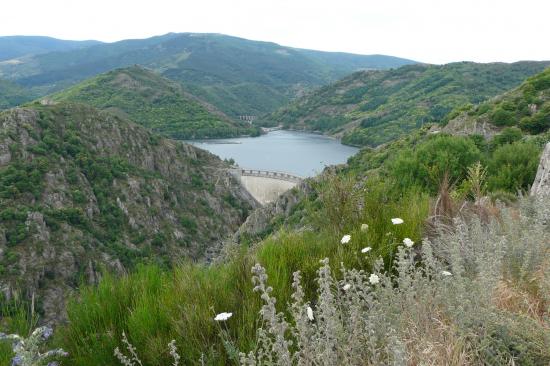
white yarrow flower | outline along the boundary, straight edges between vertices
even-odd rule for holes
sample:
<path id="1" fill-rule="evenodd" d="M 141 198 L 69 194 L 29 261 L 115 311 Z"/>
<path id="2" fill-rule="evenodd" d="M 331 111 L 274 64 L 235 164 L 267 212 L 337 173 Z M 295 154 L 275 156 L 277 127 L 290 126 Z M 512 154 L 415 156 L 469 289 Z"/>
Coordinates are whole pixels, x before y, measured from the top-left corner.
<path id="1" fill-rule="evenodd" d="M 310 321 L 313 321 L 314 320 L 313 311 L 311 307 L 309 305 L 307 308 L 307 316 Z"/>
<path id="2" fill-rule="evenodd" d="M 368 253 L 372 248 L 370 247 L 366 247 L 362 249 L 361 252 L 362 253 Z"/>
<path id="3" fill-rule="evenodd" d="M 351 285 L 350 284 L 346 284 L 343 286 L 343 290 L 346 291 L 350 289 L 351 287 Z"/>
<path id="4" fill-rule="evenodd" d="M 378 275 L 374 274 L 371 274 L 369 278 L 369 282 L 372 284 L 376 284 L 379 283 L 380 279 Z"/>
<path id="5" fill-rule="evenodd" d="M 364 232 L 368 230 L 369 227 L 368 224 L 362 224 L 360 228 L 362 232 L 363 231 Z"/>
<path id="6" fill-rule="evenodd" d="M 391 220 L 394 225 L 404 224 L 404 220 L 400 218 L 392 218 Z"/>
<path id="7" fill-rule="evenodd" d="M 405 238 L 403 241 L 404 245 L 409 248 L 410 248 L 414 245 L 414 241 L 413 241 L 409 238 Z"/>
<path id="8" fill-rule="evenodd" d="M 217 316 L 213 319 L 216 321 L 225 321 L 229 319 L 233 314 L 230 312 L 222 312 L 222 313 L 215 315 Z"/>
<path id="9" fill-rule="evenodd" d="M 343 244 L 346 244 L 350 242 L 351 238 L 351 235 L 344 235 L 341 240 L 342 245 Z"/>
<path id="10" fill-rule="evenodd" d="M 444 276 L 452 276 L 452 273 L 448 271 L 443 271 L 440 273 Z"/>

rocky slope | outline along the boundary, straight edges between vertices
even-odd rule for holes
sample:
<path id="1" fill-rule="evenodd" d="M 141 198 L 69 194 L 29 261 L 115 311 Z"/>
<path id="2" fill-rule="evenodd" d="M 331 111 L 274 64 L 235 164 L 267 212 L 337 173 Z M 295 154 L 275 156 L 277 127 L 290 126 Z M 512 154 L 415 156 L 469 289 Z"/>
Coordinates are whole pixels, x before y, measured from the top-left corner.
<path id="1" fill-rule="evenodd" d="M 281 124 L 288 128 L 310 130 L 343 137 L 343 142 L 349 144 L 375 146 L 392 140 L 427 123 L 443 121 L 446 115 L 452 110 L 467 103 L 478 103 L 502 93 L 519 84 L 528 77 L 542 71 L 550 62 L 530 62 L 482 64 L 464 62 L 444 65 L 412 65 L 385 71 L 364 71 L 352 74 L 338 82 L 320 89 L 296 101 L 259 121 L 260 124 L 269 125 Z"/>
<path id="2" fill-rule="evenodd" d="M 234 121 L 211 105 L 206 103 L 184 91 L 181 86 L 167 79 L 152 71 L 136 65 L 131 67 L 114 70 L 85 81 L 52 96 L 46 98 L 56 101 L 68 101 L 84 103 L 125 116 L 136 122 L 161 134 L 178 139 L 235 137 L 242 135 L 258 135 L 260 130 L 243 121 Z"/>
<path id="3" fill-rule="evenodd" d="M 122 118 L 80 104 L 61 103 L 53 105 L 38 105 L 0 112 L 0 289 L 7 296 L 15 289 L 24 289 L 27 295 L 36 294 L 40 310 L 47 321 L 62 316 L 64 293 L 82 282 L 92 283 L 98 279 L 102 269 L 122 271 L 144 261 L 156 261 L 167 265 L 185 258 L 200 259 L 223 238 L 237 229 L 255 203 L 226 170 L 225 164 L 209 153 L 185 144 L 161 138 Z"/>

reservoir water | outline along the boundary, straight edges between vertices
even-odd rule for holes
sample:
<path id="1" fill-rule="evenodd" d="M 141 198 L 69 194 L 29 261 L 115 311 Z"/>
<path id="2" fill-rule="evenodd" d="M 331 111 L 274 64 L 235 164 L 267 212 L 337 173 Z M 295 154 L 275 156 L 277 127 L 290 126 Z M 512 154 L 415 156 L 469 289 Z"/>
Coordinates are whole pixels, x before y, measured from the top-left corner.
<path id="1" fill-rule="evenodd" d="M 249 137 L 196 141 L 187 141 L 196 146 L 209 151 L 223 159 L 234 159 L 237 164 L 243 168 L 285 172 L 304 177 L 314 176 L 322 171 L 325 166 L 343 163 L 359 149 L 350 146 L 342 145 L 338 140 L 321 135 L 301 132 L 278 130 L 256 137 Z"/>

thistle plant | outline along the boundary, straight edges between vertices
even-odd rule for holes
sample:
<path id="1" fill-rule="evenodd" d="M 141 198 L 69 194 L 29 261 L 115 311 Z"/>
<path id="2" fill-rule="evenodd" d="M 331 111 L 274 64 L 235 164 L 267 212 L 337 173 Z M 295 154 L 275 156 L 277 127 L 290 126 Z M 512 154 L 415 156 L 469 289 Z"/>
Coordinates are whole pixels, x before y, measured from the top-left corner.
<path id="1" fill-rule="evenodd" d="M 34 330 L 29 337 L 25 338 L 16 334 L 8 334 L 0 333 L 0 341 L 5 340 L 11 340 L 13 343 L 13 351 L 15 355 L 12 359 L 11 366 L 41 366 L 46 365 L 51 366 L 58 365 L 57 360 L 68 355 L 63 349 L 57 349 L 41 352 L 44 343 L 50 338 L 53 333 L 52 327 L 43 326 Z"/>

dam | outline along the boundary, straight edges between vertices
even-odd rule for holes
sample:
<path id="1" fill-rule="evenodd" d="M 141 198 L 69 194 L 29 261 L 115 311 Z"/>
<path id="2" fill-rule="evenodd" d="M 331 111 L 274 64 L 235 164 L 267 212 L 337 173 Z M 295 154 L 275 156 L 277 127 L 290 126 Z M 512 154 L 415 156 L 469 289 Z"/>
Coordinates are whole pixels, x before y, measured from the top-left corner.
<path id="1" fill-rule="evenodd" d="M 298 183 L 302 181 L 301 177 L 291 174 L 283 172 L 269 171 L 253 169 L 233 169 L 232 172 L 246 190 L 262 205 L 272 202 L 281 194 L 295 187 Z"/>

